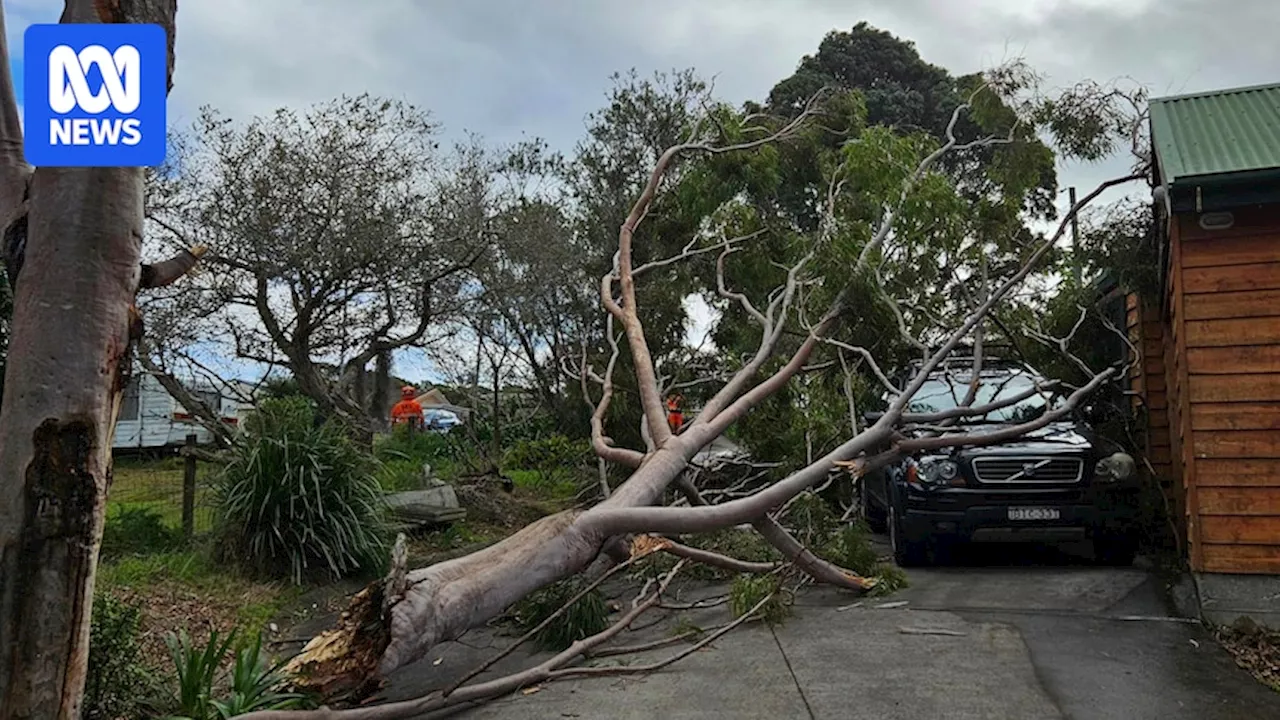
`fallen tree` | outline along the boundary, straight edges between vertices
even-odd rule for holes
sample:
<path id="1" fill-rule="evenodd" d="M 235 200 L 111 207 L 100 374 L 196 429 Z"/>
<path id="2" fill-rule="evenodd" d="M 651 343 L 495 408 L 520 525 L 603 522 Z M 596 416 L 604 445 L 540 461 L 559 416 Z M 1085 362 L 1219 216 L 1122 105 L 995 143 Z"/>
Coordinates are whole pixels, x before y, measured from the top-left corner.
<path id="1" fill-rule="evenodd" d="M 699 139 L 671 147 L 659 158 L 648 182 L 620 229 L 613 270 L 600 279 L 600 297 L 607 314 L 611 355 L 600 373 L 583 360 L 579 376 L 600 388 L 591 422 L 593 448 L 603 460 L 632 469 L 631 475 L 594 507 L 567 511 L 538 520 L 508 538 L 478 552 L 421 569 L 401 571 L 361 592 L 334 628 L 314 638 L 288 666 L 296 684 L 329 694 L 369 692 L 385 674 L 423 657 L 433 647 L 495 617 L 531 592 L 589 569 L 626 561 L 652 544 L 651 535 L 685 535 L 749 524 L 791 565 L 819 581 L 860 593 L 876 583 L 816 556 L 777 521 L 780 509 L 843 467 L 856 476 L 919 448 L 991 444 L 1036 430 L 1073 411 L 1087 394 L 1119 373 L 1116 367 L 1104 369 L 1063 401 L 1035 418 L 990 435 L 951 432 L 913 441 L 898 431 L 907 425 L 928 426 L 993 412 L 1022 398 L 975 407 L 972 391 L 959 409 L 941 413 L 908 412 L 911 399 L 942 361 L 981 327 L 987 315 L 1033 272 L 1053 249 L 1077 212 L 1108 188 L 1142 178 L 1141 172 L 1104 183 L 1069 209 L 1053 233 L 1024 248 L 1018 268 L 975 295 L 977 299 L 932 351 L 923 351 L 915 372 L 880 418 L 823 457 L 780 480 L 739 497 L 721 494 L 719 503 L 707 503 L 686 471 L 697 453 L 805 369 L 851 311 L 852 285 L 874 281 L 883 245 L 895 240 L 895 220 L 907 211 L 917 186 L 929 181 L 939 160 L 951 153 L 1014 142 L 1013 130 L 963 143 L 953 133 L 957 120 L 971 105 L 956 107 L 945 141 L 908 171 L 895 201 L 886 204 L 875 227 L 843 275 L 848 280 L 814 322 L 806 322 L 801 300 L 820 278 L 810 272 L 815 256 L 835 232 L 840 181 L 832 179 L 825 223 L 809 252 L 785 269 L 785 280 L 760 304 L 728 287 L 726 261 L 759 233 L 755 230 L 717 241 L 691 242 L 676 257 L 636 264 L 632 240 L 674 163 L 682 159 L 752 153 L 793 139 L 823 117 L 818 97 L 793 119 L 773 123 L 747 115 L 737 135 L 757 138 L 719 144 Z M 717 255 L 715 285 L 721 297 L 741 307 L 759 326 L 759 346 L 719 387 L 689 424 L 674 434 L 665 420 L 662 389 L 637 303 L 637 279 L 657 269 L 706 254 Z M 252 713 L 251 720 L 282 718 L 401 718 L 505 694 L 528 682 L 604 671 L 566 668 L 635 619 L 629 613 L 603 637 L 579 642 L 547 664 L 505 678 L 458 687 L 412 701 L 348 710 Z M 624 347 L 630 356 L 643 415 L 644 450 L 615 446 L 606 432 L 605 419 L 614 391 L 614 371 Z M 686 562 L 704 561 L 749 572 L 772 572 L 776 567 L 672 548 Z M 886 377 L 869 351 L 848 344 L 882 379 Z M 971 102 L 998 89 L 1000 73 L 975 92 Z M 902 321 L 900 328 L 910 346 L 924 348 Z M 662 504 L 669 490 L 679 490 L 683 504 Z M 771 365 L 789 337 L 798 343 Z"/>

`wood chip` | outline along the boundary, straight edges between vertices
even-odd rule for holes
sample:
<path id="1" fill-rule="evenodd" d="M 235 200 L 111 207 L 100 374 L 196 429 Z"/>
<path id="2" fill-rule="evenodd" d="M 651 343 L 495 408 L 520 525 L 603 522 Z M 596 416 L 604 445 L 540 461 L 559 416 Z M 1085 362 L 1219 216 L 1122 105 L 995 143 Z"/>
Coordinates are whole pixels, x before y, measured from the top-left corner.
<path id="1" fill-rule="evenodd" d="M 893 609 L 903 607 L 909 604 L 909 601 L 897 601 L 893 602 L 883 603 L 875 606 L 875 609 Z"/>
<path id="2" fill-rule="evenodd" d="M 528 696 L 538 692 L 542 689 L 540 686 L 531 686 L 533 687 L 526 688 L 521 691 L 522 695 Z"/>
<path id="3" fill-rule="evenodd" d="M 847 605 L 841 606 L 836 609 L 837 612 L 842 612 L 849 609 L 861 607 L 864 603 L 861 601 Z"/>
<path id="4" fill-rule="evenodd" d="M 899 627 L 900 633 L 914 635 L 929 635 L 964 637 L 967 633 L 951 630 L 938 628 Z"/>

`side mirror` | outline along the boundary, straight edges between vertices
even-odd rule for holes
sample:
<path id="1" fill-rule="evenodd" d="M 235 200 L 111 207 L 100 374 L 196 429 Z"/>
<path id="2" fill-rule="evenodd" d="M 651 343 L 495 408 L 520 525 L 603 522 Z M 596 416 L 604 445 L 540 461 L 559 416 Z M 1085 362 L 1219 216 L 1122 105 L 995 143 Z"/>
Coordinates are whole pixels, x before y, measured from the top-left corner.
<path id="1" fill-rule="evenodd" d="M 863 420 L 869 425 L 879 421 L 884 416 L 884 412 L 878 411 L 867 411 L 862 414 Z"/>

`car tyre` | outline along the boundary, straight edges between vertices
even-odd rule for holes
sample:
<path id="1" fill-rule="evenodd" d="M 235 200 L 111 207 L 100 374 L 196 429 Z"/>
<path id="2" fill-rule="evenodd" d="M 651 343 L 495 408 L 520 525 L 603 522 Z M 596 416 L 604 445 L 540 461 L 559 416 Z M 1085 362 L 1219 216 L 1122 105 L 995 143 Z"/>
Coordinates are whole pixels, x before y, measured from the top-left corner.
<path id="1" fill-rule="evenodd" d="M 1124 567 L 1132 565 L 1137 553 L 1137 543 L 1130 537 L 1110 535 L 1104 535 L 1094 538 L 1094 553 L 1098 562 L 1103 565 L 1117 567 Z"/>
<path id="2" fill-rule="evenodd" d="M 860 484 L 859 495 L 859 517 L 871 531 L 878 533 L 888 532 L 887 513 L 883 508 L 876 507 L 874 499 L 864 486 Z"/>
<path id="3" fill-rule="evenodd" d="M 912 540 L 904 537 L 901 526 L 901 521 L 897 513 L 890 511 L 888 515 L 890 542 L 896 564 L 902 567 L 919 567 L 928 563 L 928 547 L 926 543 Z"/>

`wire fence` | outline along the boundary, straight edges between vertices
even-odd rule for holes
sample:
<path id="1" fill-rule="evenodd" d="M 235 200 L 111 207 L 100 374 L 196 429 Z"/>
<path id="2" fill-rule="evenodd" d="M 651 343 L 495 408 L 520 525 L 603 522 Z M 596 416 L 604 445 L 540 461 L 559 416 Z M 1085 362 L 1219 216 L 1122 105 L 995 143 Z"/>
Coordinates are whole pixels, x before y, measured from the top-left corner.
<path id="1" fill-rule="evenodd" d="M 158 459 L 141 457 L 120 457 L 115 459 L 112 484 L 108 492 L 108 517 L 127 509 L 144 508 L 157 513 L 168 526 L 181 531 L 189 537 L 207 532 L 213 527 L 212 486 L 214 468 L 192 456 L 177 455 Z"/>

